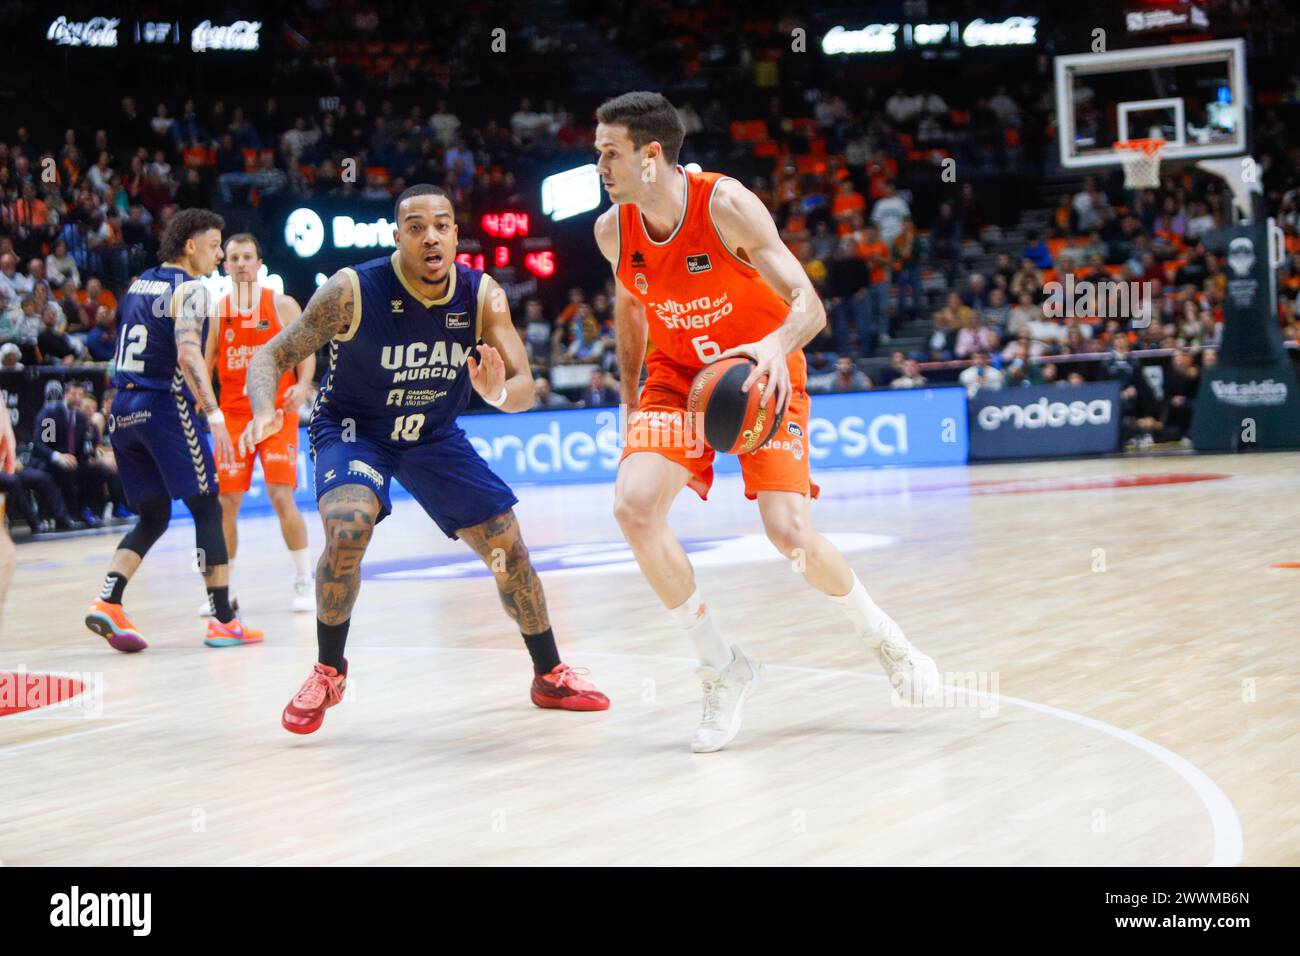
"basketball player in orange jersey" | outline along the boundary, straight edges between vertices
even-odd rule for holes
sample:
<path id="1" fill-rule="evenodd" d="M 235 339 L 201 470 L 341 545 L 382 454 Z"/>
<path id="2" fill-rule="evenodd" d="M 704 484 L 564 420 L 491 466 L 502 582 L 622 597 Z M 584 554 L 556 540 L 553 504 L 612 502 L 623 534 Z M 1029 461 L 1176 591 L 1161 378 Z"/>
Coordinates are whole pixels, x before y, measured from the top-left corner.
<path id="1" fill-rule="evenodd" d="M 756 500 L 767 537 L 785 557 L 802 561 L 804 577 L 847 615 L 859 636 L 873 649 L 897 692 L 908 702 L 922 701 L 940 686 L 935 663 L 909 643 L 899 626 L 874 603 L 842 554 L 813 528 L 810 501 L 820 490 L 811 480 L 806 448 L 809 414 L 803 347 L 826 325 L 825 311 L 801 264 L 781 240 L 767 207 L 741 183 L 717 173 L 689 173 L 676 163 L 685 131 L 673 106 L 659 93 L 631 92 L 605 102 L 596 112 L 597 170 L 614 205 L 597 219 L 595 237 L 616 278 L 615 316 L 622 399 L 629 408 L 627 438 L 617 477 L 614 513 L 648 582 L 699 651 L 704 713 L 691 744 L 694 752 L 720 751 L 739 731 L 745 701 L 761 682 L 761 666 L 721 636 L 698 589 L 689 559 L 666 521 L 672 501 L 686 486 L 705 498 L 712 482 L 712 449 L 691 440 L 685 417 L 687 391 L 698 370 L 716 359 L 743 354 L 757 363 L 743 386 L 746 391 L 766 375 L 765 407 L 785 414 L 774 439 L 740 459 L 746 497 Z M 643 360 L 648 372 L 645 387 L 636 394 Z"/>
<path id="2" fill-rule="evenodd" d="M 204 352 L 210 369 L 215 369 L 220 380 L 220 407 L 232 435 L 241 435 L 253 416 L 245 386 L 248 367 L 255 353 L 302 313 L 294 298 L 260 286 L 257 280 L 262 261 L 259 242 L 249 233 L 230 235 L 225 244 L 225 268 L 233 283 L 230 294 L 220 302 L 216 319 L 210 323 Z M 281 533 L 294 567 L 292 610 L 297 613 L 315 611 L 306 525 L 293 497 L 297 481 L 298 413 L 315 374 L 315 357 L 312 353 L 279 378 L 275 407 L 284 411 L 282 427 L 257 445 L 269 498 L 278 517 Z M 237 519 L 243 497 L 251 485 L 254 455 L 236 448 L 235 454 L 217 465 L 224 531 L 232 577 L 237 545 Z M 211 612 L 205 603 L 199 614 L 206 616 Z"/>

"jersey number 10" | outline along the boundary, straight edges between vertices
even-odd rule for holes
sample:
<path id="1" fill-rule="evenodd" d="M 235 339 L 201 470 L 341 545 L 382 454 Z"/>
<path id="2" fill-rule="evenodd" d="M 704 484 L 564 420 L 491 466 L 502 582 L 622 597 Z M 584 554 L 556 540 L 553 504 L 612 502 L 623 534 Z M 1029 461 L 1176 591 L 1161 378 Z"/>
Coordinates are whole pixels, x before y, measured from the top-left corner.
<path id="1" fill-rule="evenodd" d="M 393 430 L 390 436 L 390 440 L 397 441 L 403 440 L 408 441 L 414 441 L 418 439 L 425 420 L 425 414 L 410 414 L 412 415 L 398 416 L 395 420 Z"/>

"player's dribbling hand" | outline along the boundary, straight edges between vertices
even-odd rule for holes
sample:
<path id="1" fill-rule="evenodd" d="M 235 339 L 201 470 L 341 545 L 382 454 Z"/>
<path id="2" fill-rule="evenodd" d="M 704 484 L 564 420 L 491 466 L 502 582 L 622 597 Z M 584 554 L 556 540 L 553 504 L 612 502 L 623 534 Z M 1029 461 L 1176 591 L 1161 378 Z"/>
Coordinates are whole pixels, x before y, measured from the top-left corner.
<path id="1" fill-rule="evenodd" d="M 283 424 L 284 413 L 282 409 L 276 409 L 273 415 L 265 416 L 256 416 L 249 422 L 239 440 L 239 448 L 241 456 L 246 457 L 252 455 L 260 442 L 279 431 Z"/>
<path id="2" fill-rule="evenodd" d="M 792 391 L 786 354 L 772 337 L 766 337 L 759 341 L 735 347 L 722 352 L 715 361 L 736 356 L 746 356 L 757 362 L 742 386 L 742 391 L 747 392 L 760 377 L 767 375 L 767 387 L 759 405 L 766 407 L 772 399 L 777 413 L 784 414 L 787 410 Z"/>
<path id="3" fill-rule="evenodd" d="M 504 362 L 499 353 L 494 347 L 486 344 L 478 344 L 476 348 L 481 358 L 477 362 L 473 354 L 468 355 L 467 362 L 472 386 L 482 397 L 496 401 L 505 385 L 506 373 Z"/>

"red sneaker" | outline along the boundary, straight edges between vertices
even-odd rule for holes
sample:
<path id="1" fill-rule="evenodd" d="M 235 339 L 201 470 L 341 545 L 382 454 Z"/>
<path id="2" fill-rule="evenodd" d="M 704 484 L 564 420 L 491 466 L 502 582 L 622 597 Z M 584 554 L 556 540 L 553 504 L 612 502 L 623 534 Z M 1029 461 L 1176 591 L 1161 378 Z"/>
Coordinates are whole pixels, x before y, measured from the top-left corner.
<path id="1" fill-rule="evenodd" d="M 222 647 L 261 643 L 264 639 L 264 631 L 244 625 L 237 616 L 224 625 L 214 617 L 209 620 L 204 644 L 210 647 Z"/>
<path id="2" fill-rule="evenodd" d="M 134 625 L 125 614 L 122 605 L 110 603 L 102 599 L 96 599 L 89 608 L 84 620 L 87 627 L 93 632 L 106 639 L 111 647 L 126 654 L 146 650 L 147 645 Z"/>
<path id="3" fill-rule="evenodd" d="M 575 711 L 603 711 L 609 708 L 610 702 L 608 697 L 566 664 L 561 663 L 545 675 L 535 676 L 531 689 L 531 700 L 537 707 Z"/>
<path id="4" fill-rule="evenodd" d="M 340 702 L 346 686 L 346 659 L 342 672 L 318 662 L 314 666 L 313 671 L 284 710 L 282 716 L 282 726 L 288 731 L 298 734 L 309 734 L 314 732 L 323 724 L 324 711 Z"/>

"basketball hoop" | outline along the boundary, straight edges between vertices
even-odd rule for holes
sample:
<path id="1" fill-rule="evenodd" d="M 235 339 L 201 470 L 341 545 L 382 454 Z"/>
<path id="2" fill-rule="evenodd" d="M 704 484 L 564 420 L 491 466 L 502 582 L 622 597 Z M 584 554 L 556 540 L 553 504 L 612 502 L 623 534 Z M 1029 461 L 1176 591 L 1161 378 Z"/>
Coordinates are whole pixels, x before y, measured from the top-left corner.
<path id="1" fill-rule="evenodd" d="M 1114 142 L 1114 149 L 1123 151 L 1120 158 L 1124 168 L 1124 186 L 1132 189 L 1159 187 L 1160 157 L 1166 145 L 1166 141 L 1162 139 L 1132 139 Z"/>

